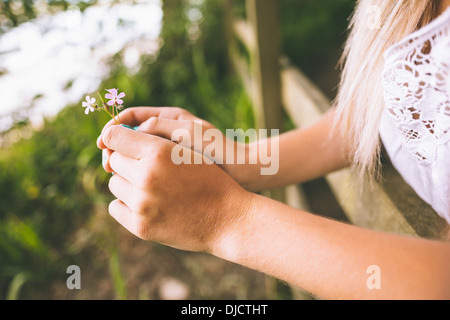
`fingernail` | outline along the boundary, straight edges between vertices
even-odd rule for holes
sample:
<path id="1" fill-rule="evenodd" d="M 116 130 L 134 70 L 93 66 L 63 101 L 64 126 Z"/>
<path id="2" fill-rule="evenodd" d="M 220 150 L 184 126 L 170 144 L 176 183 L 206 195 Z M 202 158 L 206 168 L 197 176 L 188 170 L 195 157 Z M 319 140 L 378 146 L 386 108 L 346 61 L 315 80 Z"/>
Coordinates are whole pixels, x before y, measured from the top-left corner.
<path id="1" fill-rule="evenodd" d="M 107 156 L 103 156 L 102 159 L 102 165 L 105 166 L 107 162 L 108 157 Z"/>
<path id="2" fill-rule="evenodd" d="M 134 130 L 131 126 L 123 124 L 120 124 L 121 126 Z"/>
<path id="3" fill-rule="evenodd" d="M 132 128 L 133 130 L 138 131 L 139 127 L 140 126 L 136 126 Z"/>

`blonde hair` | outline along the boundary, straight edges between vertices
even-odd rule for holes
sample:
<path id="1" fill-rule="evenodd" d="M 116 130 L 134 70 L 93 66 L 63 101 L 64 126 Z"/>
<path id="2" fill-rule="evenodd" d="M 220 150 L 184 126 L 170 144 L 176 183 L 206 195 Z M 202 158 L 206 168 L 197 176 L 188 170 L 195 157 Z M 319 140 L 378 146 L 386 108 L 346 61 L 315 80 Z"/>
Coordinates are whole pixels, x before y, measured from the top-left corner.
<path id="1" fill-rule="evenodd" d="M 438 0 L 358 0 L 357 5 L 349 25 L 350 33 L 340 62 L 343 69 L 338 94 L 334 102 L 337 112 L 337 119 L 339 132 L 350 147 L 350 160 L 360 182 L 367 177 L 372 181 L 379 176 L 379 160 L 381 145 L 379 137 L 379 125 L 384 103 L 381 76 L 384 64 L 383 53 L 390 46 L 414 31 L 430 22 L 435 17 Z"/>

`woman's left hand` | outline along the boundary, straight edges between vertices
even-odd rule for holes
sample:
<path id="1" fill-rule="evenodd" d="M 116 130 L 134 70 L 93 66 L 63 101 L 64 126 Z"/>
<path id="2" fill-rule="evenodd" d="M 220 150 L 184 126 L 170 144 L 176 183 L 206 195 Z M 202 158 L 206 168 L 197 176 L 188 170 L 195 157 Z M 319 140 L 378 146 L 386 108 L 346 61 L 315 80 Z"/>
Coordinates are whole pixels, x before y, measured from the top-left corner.
<path id="1" fill-rule="evenodd" d="M 172 141 L 152 135 L 134 131 L 124 127 L 116 125 L 107 128 L 102 134 L 101 138 L 105 147 L 110 150 L 109 165 L 115 174 L 110 178 L 109 187 L 112 193 L 117 199 L 111 202 L 109 209 L 110 214 L 130 232 L 143 239 L 157 242 L 184 250 L 212 252 L 222 236 L 236 228 L 238 221 L 242 221 L 250 211 L 254 195 L 245 190 L 226 173 L 215 164 L 174 164 L 171 158 L 173 148 L 178 145 Z M 196 151 L 186 149 L 190 153 L 193 158 Z"/>

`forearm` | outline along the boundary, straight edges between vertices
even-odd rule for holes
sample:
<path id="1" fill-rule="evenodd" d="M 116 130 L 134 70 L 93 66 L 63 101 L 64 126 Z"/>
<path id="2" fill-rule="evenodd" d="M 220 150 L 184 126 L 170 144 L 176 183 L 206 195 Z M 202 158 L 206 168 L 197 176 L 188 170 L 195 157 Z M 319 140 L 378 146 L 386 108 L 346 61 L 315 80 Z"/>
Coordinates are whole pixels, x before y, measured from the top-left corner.
<path id="1" fill-rule="evenodd" d="M 380 298 L 384 299 L 435 298 L 450 298 L 450 275 L 448 271 L 450 260 L 450 244 L 394 235 L 363 229 L 302 212 L 267 198 L 255 195 L 250 214 L 245 216 L 236 227 L 225 233 L 213 254 L 223 258 L 272 275 L 304 289 L 322 298 L 341 299 L 351 299 Z M 371 265 L 377 265 L 380 269 L 381 289 L 369 289 L 366 282 L 371 275 L 366 272 Z"/>
<path id="2" fill-rule="evenodd" d="M 332 111 L 323 116 L 320 120 L 307 128 L 297 129 L 280 135 L 278 146 L 269 141 L 261 140 L 247 146 L 250 157 L 257 158 L 258 160 L 256 165 L 247 164 L 240 167 L 241 185 L 252 191 L 257 191 L 284 186 L 294 183 L 299 183 L 323 176 L 328 173 L 342 168 L 348 165 L 348 152 L 342 139 L 337 135 L 333 135 L 331 131 L 333 126 L 334 116 Z M 272 161 L 278 161 L 278 172 L 273 175 L 261 175 L 261 168 L 268 166 L 262 164 L 257 153 L 261 144 L 265 144 L 269 149 L 272 148 Z"/>

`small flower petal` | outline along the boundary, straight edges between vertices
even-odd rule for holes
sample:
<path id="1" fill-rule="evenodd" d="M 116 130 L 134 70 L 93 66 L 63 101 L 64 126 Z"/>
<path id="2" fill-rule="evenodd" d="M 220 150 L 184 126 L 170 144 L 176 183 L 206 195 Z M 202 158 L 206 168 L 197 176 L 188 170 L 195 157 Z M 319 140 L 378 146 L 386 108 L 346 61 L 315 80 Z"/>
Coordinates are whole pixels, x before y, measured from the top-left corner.
<path id="1" fill-rule="evenodd" d="M 89 95 L 84 98 L 87 100 L 82 102 L 82 107 L 86 107 L 85 114 L 87 114 L 91 111 L 93 112 L 97 106 L 95 104 L 95 98 L 91 98 Z"/>
<path id="2" fill-rule="evenodd" d="M 111 95 L 116 96 L 117 96 L 118 92 L 118 90 L 113 88 L 114 89 L 106 89 L 106 91 L 108 91 Z"/>
<path id="3" fill-rule="evenodd" d="M 91 110 L 91 112 L 95 111 L 95 108 L 90 106 L 86 108 L 85 113 L 86 114 L 88 114 Z"/>
<path id="4" fill-rule="evenodd" d="M 117 98 L 121 98 L 125 97 L 125 93 L 123 92 L 121 92 L 117 97 Z"/>

